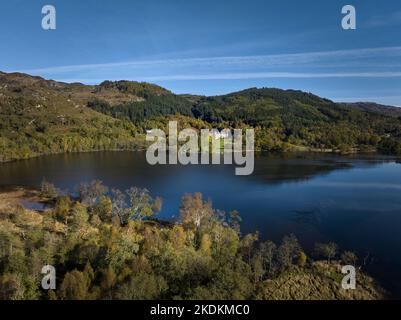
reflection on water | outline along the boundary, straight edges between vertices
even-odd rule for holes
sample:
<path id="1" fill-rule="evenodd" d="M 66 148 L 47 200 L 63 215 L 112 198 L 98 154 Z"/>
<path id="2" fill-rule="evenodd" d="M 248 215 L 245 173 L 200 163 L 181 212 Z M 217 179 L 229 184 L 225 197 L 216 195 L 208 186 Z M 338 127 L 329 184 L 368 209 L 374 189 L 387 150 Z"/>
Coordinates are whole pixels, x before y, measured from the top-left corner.
<path id="1" fill-rule="evenodd" d="M 107 186 L 126 189 L 133 185 L 148 188 L 152 194 L 163 198 L 163 209 L 160 215 L 164 218 L 177 217 L 180 199 L 183 194 L 198 191 L 211 198 L 216 208 L 228 211 L 236 209 L 241 213 L 244 221 L 242 227 L 244 232 L 259 230 L 262 237 L 279 241 L 284 234 L 294 233 L 305 247 L 310 250 L 315 241 L 334 241 L 344 248 L 356 251 L 362 256 L 374 257 L 369 270 L 397 295 L 401 296 L 401 200 L 401 165 L 392 159 L 373 156 L 342 156 L 315 154 L 296 154 L 272 155 L 260 154 L 255 157 L 255 172 L 250 176 L 235 176 L 233 167 L 229 165 L 212 166 L 204 165 L 185 166 L 179 165 L 151 166 L 146 163 L 144 154 L 139 152 L 102 152 L 98 153 L 68 154 L 50 156 L 0 165 L 0 184 L 29 185 L 39 185 L 44 177 L 62 189 L 72 191 L 81 182 L 100 178 Z"/>
<path id="2" fill-rule="evenodd" d="M 39 211 L 43 211 L 47 208 L 46 204 L 39 202 L 30 201 L 25 199 L 22 199 L 19 203 L 24 207 L 27 209 L 32 210 Z"/>

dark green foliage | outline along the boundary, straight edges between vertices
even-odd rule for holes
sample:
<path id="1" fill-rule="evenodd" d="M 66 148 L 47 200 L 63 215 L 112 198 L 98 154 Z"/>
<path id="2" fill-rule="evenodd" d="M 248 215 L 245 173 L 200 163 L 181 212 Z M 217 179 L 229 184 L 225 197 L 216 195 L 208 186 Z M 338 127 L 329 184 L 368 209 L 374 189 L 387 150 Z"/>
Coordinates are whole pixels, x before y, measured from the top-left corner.
<path id="1" fill-rule="evenodd" d="M 384 154 L 397 155 L 401 155 L 401 141 L 400 139 L 390 138 L 387 137 L 380 141 L 378 148 L 380 152 Z"/>
<path id="2" fill-rule="evenodd" d="M 157 95 L 149 93 L 144 96 L 146 96 L 145 100 L 139 101 L 135 101 L 114 106 L 112 106 L 106 102 L 101 100 L 95 100 L 88 102 L 88 107 L 99 112 L 112 116 L 119 119 L 127 119 L 137 124 L 138 124 L 145 120 L 160 116 L 179 114 L 184 115 L 191 116 L 191 104 L 185 99 L 179 96 L 171 94 Z"/>
<path id="3" fill-rule="evenodd" d="M 151 96 L 156 95 L 162 95 L 171 94 L 171 92 L 161 87 L 156 85 L 143 82 L 138 82 L 122 80 L 120 81 L 105 81 L 100 84 L 95 89 L 95 93 L 100 93 L 105 90 L 105 91 L 116 90 L 120 92 L 128 94 L 146 99 Z"/>

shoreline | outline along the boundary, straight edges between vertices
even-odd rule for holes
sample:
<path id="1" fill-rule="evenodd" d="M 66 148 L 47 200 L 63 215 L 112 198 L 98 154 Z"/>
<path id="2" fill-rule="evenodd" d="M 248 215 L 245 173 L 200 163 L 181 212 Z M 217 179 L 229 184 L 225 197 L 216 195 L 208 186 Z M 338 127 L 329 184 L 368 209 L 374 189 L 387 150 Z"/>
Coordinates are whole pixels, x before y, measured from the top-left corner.
<path id="1" fill-rule="evenodd" d="M 345 152 L 340 151 L 342 150 L 325 149 L 305 148 L 298 147 L 293 149 L 285 150 L 275 150 L 271 151 L 265 150 L 254 150 L 255 154 L 263 154 L 267 153 L 274 154 L 302 154 L 306 153 L 315 154 L 322 154 L 345 155 L 343 156 L 352 155 L 374 155 L 393 158 L 397 159 L 401 159 L 401 156 L 385 154 L 381 153 L 376 149 L 368 150 L 360 150 L 354 149 L 353 151 Z M 79 154 L 105 152 L 146 152 L 146 148 L 142 149 L 98 149 L 82 151 L 59 152 L 49 153 L 43 153 L 28 157 L 24 158 L 20 158 L 7 160 L 0 160 L 0 165 L 3 164 L 21 161 L 25 160 L 29 160 L 42 157 L 54 155 Z M 199 151 L 198 154 L 202 154 Z M 224 154 L 223 152 L 220 154 Z"/>

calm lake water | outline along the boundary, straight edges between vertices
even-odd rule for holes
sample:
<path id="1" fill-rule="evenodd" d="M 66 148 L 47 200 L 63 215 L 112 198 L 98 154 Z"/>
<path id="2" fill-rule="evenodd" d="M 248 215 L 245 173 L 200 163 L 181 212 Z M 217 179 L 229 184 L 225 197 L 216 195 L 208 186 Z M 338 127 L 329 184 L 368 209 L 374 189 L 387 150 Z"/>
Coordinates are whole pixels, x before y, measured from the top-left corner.
<path id="1" fill-rule="evenodd" d="M 215 208 L 227 211 L 237 209 L 243 218 L 242 231 L 249 232 L 258 230 L 263 238 L 278 241 L 286 234 L 294 233 L 305 248 L 310 250 L 316 241 L 335 241 L 344 249 L 354 250 L 362 257 L 368 256 L 369 264 L 368 271 L 397 297 L 401 297 L 401 166 L 395 159 L 376 156 L 341 156 L 316 154 L 278 155 L 256 155 L 255 170 L 251 176 L 235 176 L 234 167 L 229 165 L 211 166 L 200 165 L 186 166 L 175 165 L 151 166 L 146 163 L 144 152 L 99 152 L 93 153 L 55 155 L 0 165 L 0 185 L 26 185 L 39 186 L 43 178 L 55 184 L 60 188 L 72 192 L 80 182 L 101 179 L 107 186 L 123 189 L 133 186 L 147 187 L 153 195 L 163 197 L 163 209 L 159 217 L 176 219 L 181 196 L 186 193 L 202 192 L 205 198 L 211 197 Z"/>

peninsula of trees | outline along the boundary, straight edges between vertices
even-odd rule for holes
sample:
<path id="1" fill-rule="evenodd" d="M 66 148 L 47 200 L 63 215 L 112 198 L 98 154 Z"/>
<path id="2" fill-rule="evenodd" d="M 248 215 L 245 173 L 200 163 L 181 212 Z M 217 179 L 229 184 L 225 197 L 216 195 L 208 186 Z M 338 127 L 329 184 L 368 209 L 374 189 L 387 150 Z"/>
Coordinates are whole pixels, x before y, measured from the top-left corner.
<path id="1" fill-rule="evenodd" d="M 43 181 L 41 189 L 11 188 L 0 191 L 0 299 L 172 299 L 385 299 L 385 292 L 364 271 L 363 259 L 359 259 L 353 252 L 340 250 L 335 243 L 317 243 L 314 251 L 306 253 L 294 235 L 285 236 L 280 243 L 261 240 L 258 233 L 241 234 L 239 213 L 235 211 L 227 213 L 214 209 L 210 200 L 205 200 L 200 193 L 183 195 L 181 204 L 177 211 L 180 217 L 177 221 L 160 221 L 155 216 L 162 206 L 161 199 L 152 197 L 147 190 L 134 187 L 124 191 L 114 189 L 110 190 L 99 181 L 81 184 L 76 197 L 61 193 L 50 183 Z M 357 269 L 358 284 L 355 290 L 344 290 L 341 285 L 342 277 L 341 266 L 352 263 Z M 57 280 L 55 290 L 43 290 L 41 286 L 42 268 L 45 264 L 55 267 Z M 20 197 L 48 205 L 42 210 L 33 210 L 17 204 Z"/>

